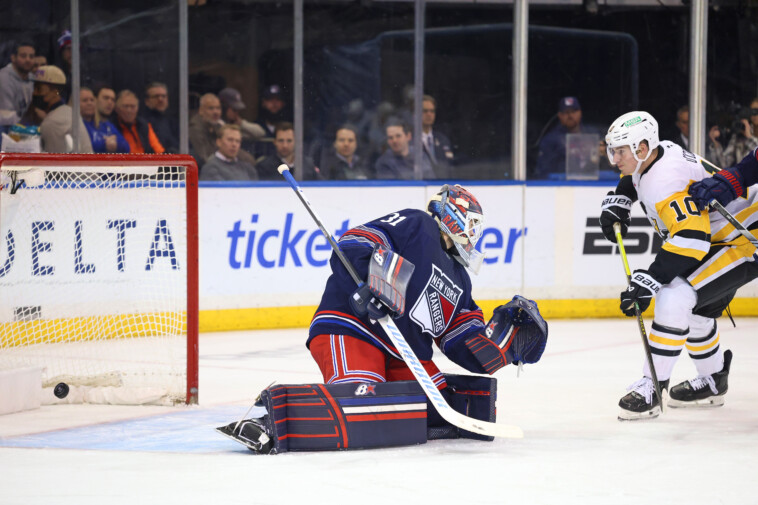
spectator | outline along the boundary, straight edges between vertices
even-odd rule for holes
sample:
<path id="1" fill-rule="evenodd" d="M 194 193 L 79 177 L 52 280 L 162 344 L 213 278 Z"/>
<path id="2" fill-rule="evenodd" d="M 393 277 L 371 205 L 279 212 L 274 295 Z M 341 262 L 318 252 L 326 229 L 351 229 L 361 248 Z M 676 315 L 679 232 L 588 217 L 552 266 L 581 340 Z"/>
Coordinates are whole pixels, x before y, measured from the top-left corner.
<path id="1" fill-rule="evenodd" d="M 266 87 L 262 94 L 261 106 L 257 122 L 261 126 L 265 132 L 264 141 L 257 143 L 255 153 L 256 159 L 273 155 L 276 150 L 272 143 L 275 133 L 276 125 L 281 122 L 291 120 L 287 117 L 285 106 L 286 105 L 282 88 L 278 85 L 274 84 Z"/>
<path id="2" fill-rule="evenodd" d="M 116 98 L 116 106 L 117 126 L 128 143 L 130 148 L 131 153 L 163 154 L 165 150 L 154 131 L 151 124 L 143 118 L 138 117 L 139 101 L 135 93 L 128 89 L 124 89 L 119 92 Z"/>
<path id="3" fill-rule="evenodd" d="M 758 96 L 750 102 L 751 113 L 750 119 L 740 119 L 742 130 L 734 131 L 723 153 L 721 166 L 725 167 L 730 167 L 735 165 L 737 161 L 741 160 L 758 145 Z"/>
<path id="4" fill-rule="evenodd" d="M 96 99 L 92 90 L 84 86 L 80 90 L 80 106 L 81 116 L 89 134 L 94 153 L 130 153 L 130 146 L 115 126 L 107 120 L 101 119 L 97 110 Z"/>
<path id="5" fill-rule="evenodd" d="M 258 180 L 258 173 L 253 165 L 238 158 L 241 144 L 241 135 L 240 126 L 233 124 L 225 124 L 219 128 L 219 136 L 216 141 L 218 149 L 203 166 L 200 172 L 200 179 L 216 181 L 235 180 Z"/>
<path id="6" fill-rule="evenodd" d="M 31 43 L 25 42 L 15 44 L 11 57 L 11 62 L 0 70 L 0 126 L 13 125 L 19 121 L 31 104 L 34 84 L 30 78 L 30 73 L 34 67 L 35 50 Z"/>
<path id="7" fill-rule="evenodd" d="M 689 109 L 688 105 L 684 105 L 677 110 L 677 120 L 675 124 L 679 132 L 673 135 L 672 141 L 684 149 L 689 151 Z M 714 125 L 709 130 L 708 137 L 709 141 L 706 150 L 706 158 L 713 163 L 720 166 L 723 153 L 723 147 L 718 140 L 720 133 L 718 126 Z"/>
<path id="8" fill-rule="evenodd" d="M 72 40 L 72 36 L 70 30 L 65 30 L 57 40 L 60 57 L 61 71 L 62 69 L 66 77 L 66 85 L 60 95 L 67 104 L 71 94 L 71 80 L 72 58 L 71 46 Z"/>
<path id="9" fill-rule="evenodd" d="M 47 60 L 46 56 L 38 55 L 33 58 L 33 64 L 31 72 L 32 74 L 36 72 L 39 67 L 42 66 L 47 65 Z"/>
<path id="10" fill-rule="evenodd" d="M 141 112 L 142 117 L 151 124 L 156 135 L 167 152 L 176 154 L 179 150 L 178 131 L 178 122 L 166 113 L 169 107 L 169 99 L 167 87 L 165 84 L 158 82 L 152 82 L 145 87 L 145 107 Z"/>
<path id="11" fill-rule="evenodd" d="M 215 94 L 207 93 L 200 98 L 198 112 L 190 121 L 189 126 L 189 139 L 192 150 L 199 166 L 203 166 L 210 156 L 212 156 L 216 149 L 216 140 L 218 136 L 218 128 L 223 124 L 221 120 L 221 107 L 219 99 Z"/>
<path id="12" fill-rule="evenodd" d="M 265 130 L 259 125 L 246 120 L 241 117 L 240 112 L 246 108 L 239 91 L 232 88 L 225 88 L 218 95 L 222 108 L 222 120 L 228 124 L 234 124 L 239 126 L 242 138 L 242 149 L 250 153 L 254 152 L 254 147 L 256 142 L 265 136 Z"/>
<path id="13" fill-rule="evenodd" d="M 439 131 L 432 131 L 436 120 L 436 101 L 431 95 L 424 95 L 422 103 L 422 144 L 424 152 L 422 162 L 425 166 L 423 171 L 430 171 L 439 175 L 448 174 L 450 165 L 454 160 L 454 155 L 449 138 Z"/>
<path id="14" fill-rule="evenodd" d="M 390 122 L 386 128 L 386 139 L 389 149 L 379 157 L 376 163 L 375 168 L 377 178 L 382 179 L 414 179 L 414 167 L 413 152 L 411 144 L 412 134 L 407 123 L 399 122 Z M 432 179 L 437 178 L 429 166 L 424 167 L 422 164 L 422 179 Z"/>
<path id="15" fill-rule="evenodd" d="M 295 145 L 294 128 L 291 122 L 282 122 L 277 125 L 275 129 L 274 145 L 276 150 L 275 154 L 266 158 L 256 165 L 259 176 L 261 180 L 280 180 L 281 176 L 278 171 L 279 165 L 286 164 L 289 168 L 290 172 L 294 175 L 296 171 L 295 162 Z M 320 178 L 320 172 L 314 165 L 313 160 L 309 157 L 304 157 L 303 179 L 311 179 Z"/>
<path id="16" fill-rule="evenodd" d="M 218 129 L 225 123 L 221 118 L 222 110 L 220 100 L 215 94 L 207 93 L 200 98 L 198 112 L 191 120 L 189 124 L 189 138 L 193 154 L 198 162 L 198 166 L 202 166 L 216 151 L 216 140 L 218 136 Z M 240 159 L 255 166 L 255 160 L 252 155 L 243 150 L 237 154 Z"/>
<path id="17" fill-rule="evenodd" d="M 72 108 L 64 103 L 61 94 L 67 80 L 62 70 L 55 66 L 48 65 L 40 67 L 32 77 L 34 83 L 32 99 L 32 106 L 44 113 L 44 119 L 40 126 L 41 145 L 43 152 L 60 153 L 72 152 L 74 148 L 72 141 Z M 86 127 L 80 119 L 79 124 L 79 153 L 93 153 L 92 146 Z"/>
<path id="18" fill-rule="evenodd" d="M 343 125 L 337 130 L 332 148 L 325 152 L 320 161 L 319 166 L 321 172 L 325 178 L 335 180 L 364 180 L 369 178 L 369 174 L 363 159 L 356 154 L 358 143 L 358 137 L 356 129 L 350 125 Z"/>
<path id="19" fill-rule="evenodd" d="M 102 86 L 95 91 L 97 112 L 99 115 L 101 120 L 106 120 L 114 124 L 118 120 L 114 115 L 116 96 L 114 89 L 108 86 Z"/>
<path id="20" fill-rule="evenodd" d="M 582 123 L 582 111 L 578 99 L 574 97 L 565 97 L 560 100 L 557 115 L 559 123 L 547 132 L 539 143 L 539 152 L 534 174 L 534 178 L 547 179 L 553 174 L 560 174 L 561 178 L 565 176 L 566 162 L 566 135 L 572 133 L 598 133 L 593 129 L 587 128 Z"/>
<path id="21" fill-rule="evenodd" d="M 686 104 L 677 110 L 677 119 L 675 123 L 678 133 L 673 134 L 670 140 L 684 149 L 689 151 L 689 107 Z"/>

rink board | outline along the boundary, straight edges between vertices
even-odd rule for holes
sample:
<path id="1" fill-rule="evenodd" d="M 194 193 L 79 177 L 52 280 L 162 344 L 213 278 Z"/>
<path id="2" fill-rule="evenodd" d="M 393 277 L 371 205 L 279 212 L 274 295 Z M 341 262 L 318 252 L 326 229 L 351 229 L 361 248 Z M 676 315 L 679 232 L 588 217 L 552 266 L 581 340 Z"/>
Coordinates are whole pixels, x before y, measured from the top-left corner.
<path id="1" fill-rule="evenodd" d="M 272 182 L 264 187 L 223 183 L 202 185 L 199 192 L 200 222 L 200 331 L 233 329 L 304 326 L 309 323 L 330 272 L 328 262 L 332 249 L 289 186 Z M 518 293 L 537 300 L 547 317 L 618 317 L 618 293 L 625 287 L 626 279 L 618 249 L 603 238 L 598 222 L 601 202 L 610 186 L 593 184 L 549 186 L 502 183 L 468 184 L 484 208 L 486 220 L 480 247 L 486 258 L 479 275 L 472 277 L 475 298 L 486 312 Z M 373 182 L 362 185 L 304 184 L 306 195 L 329 230 L 337 237 L 352 227 L 403 208 L 422 208 L 440 185 L 381 183 Z M 648 267 L 661 243 L 637 204 L 632 211 L 633 223 L 625 243 L 631 269 Z M 732 306 L 735 315 L 758 315 L 758 282 L 743 287 Z"/>

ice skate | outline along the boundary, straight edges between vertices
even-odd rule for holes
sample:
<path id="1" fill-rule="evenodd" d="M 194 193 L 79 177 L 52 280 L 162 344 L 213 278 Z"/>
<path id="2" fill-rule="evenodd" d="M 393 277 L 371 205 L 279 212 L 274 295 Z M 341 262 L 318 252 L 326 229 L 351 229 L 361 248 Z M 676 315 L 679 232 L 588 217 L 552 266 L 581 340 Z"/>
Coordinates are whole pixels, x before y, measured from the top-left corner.
<path id="1" fill-rule="evenodd" d="M 273 442 L 266 432 L 266 418 L 257 418 L 255 419 L 247 419 L 237 422 L 233 422 L 227 425 L 216 428 L 216 431 L 244 445 L 249 449 L 257 453 L 264 454 L 268 454 L 271 450 L 273 446 Z"/>
<path id="2" fill-rule="evenodd" d="M 673 408 L 705 408 L 722 406 L 724 403 L 724 398 L 728 388 L 728 378 L 732 356 L 731 349 L 724 351 L 724 362 L 722 370 L 711 375 L 705 376 L 699 376 L 694 379 L 686 381 L 676 385 L 671 389 L 668 405 Z"/>
<path id="3" fill-rule="evenodd" d="M 651 419 L 659 416 L 661 412 L 660 400 L 655 393 L 655 388 L 652 379 L 648 377 L 644 377 L 630 386 L 628 394 L 621 398 L 619 404 L 621 411 L 618 416 L 618 420 L 628 420 Z M 662 392 L 668 388 L 668 381 L 661 381 L 660 385 Z"/>

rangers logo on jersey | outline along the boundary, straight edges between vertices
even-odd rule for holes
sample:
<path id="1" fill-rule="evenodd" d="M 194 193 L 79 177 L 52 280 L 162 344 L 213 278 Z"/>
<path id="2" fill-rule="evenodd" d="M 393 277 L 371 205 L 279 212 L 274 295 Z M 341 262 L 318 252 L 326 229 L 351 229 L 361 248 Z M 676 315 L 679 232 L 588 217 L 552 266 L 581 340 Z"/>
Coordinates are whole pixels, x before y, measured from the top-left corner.
<path id="1" fill-rule="evenodd" d="M 457 285 L 435 265 L 432 265 L 432 273 L 424 289 L 410 312 L 411 319 L 419 325 L 425 331 L 436 337 L 442 334 L 452 320 L 462 293 L 463 289 Z"/>

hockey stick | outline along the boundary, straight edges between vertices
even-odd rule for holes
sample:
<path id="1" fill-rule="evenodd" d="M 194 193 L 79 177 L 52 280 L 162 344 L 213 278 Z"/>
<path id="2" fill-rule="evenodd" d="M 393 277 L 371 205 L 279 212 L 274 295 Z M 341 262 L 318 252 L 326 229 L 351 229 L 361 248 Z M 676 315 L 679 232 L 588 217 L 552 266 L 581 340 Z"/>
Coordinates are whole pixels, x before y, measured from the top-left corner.
<path id="1" fill-rule="evenodd" d="M 660 400 L 661 412 L 664 412 L 664 401 L 661 388 L 654 365 L 651 351 L 641 311 L 637 302 L 634 302 L 634 307 L 640 333 L 643 342 L 643 346 L 650 371 L 656 394 Z M 613 226 L 627 279 L 631 287 L 631 273 L 621 234 L 621 224 L 617 221 Z"/>
<path id="2" fill-rule="evenodd" d="M 472 418 L 455 411 L 446 401 L 392 319 L 387 315 L 378 320 L 383 329 L 399 352 L 423 390 L 438 412 L 447 422 L 459 428 L 486 436 L 491 436 L 507 438 L 523 438 L 523 431 L 517 426 L 493 423 Z M 360 286 L 363 282 L 352 265 L 340 250 L 338 244 L 326 229 L 302 190 L 291 174 L 287 166 L 283 164 L 278 167 L 278 171 L 286 179 L 322 232 L 326 237 L 335 253 L 356 283 Z"/>
<path id="3" fill-rule="evenodd" d="M 753 245 L 758 248 L 758 239 L 740 222 L 716 200 L 714 198 L 709 204 L 711 208 L 715 209 L 731 224 L 735 227 L 735 229 Z"/>

